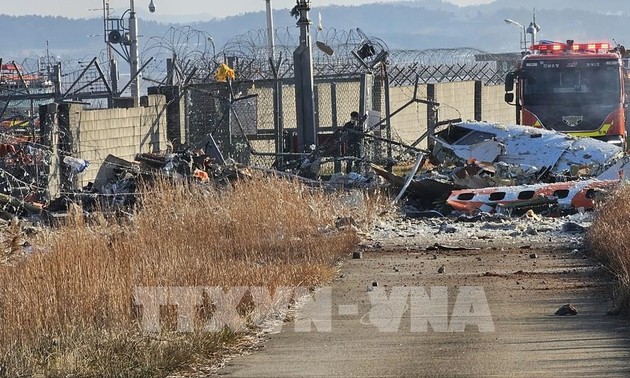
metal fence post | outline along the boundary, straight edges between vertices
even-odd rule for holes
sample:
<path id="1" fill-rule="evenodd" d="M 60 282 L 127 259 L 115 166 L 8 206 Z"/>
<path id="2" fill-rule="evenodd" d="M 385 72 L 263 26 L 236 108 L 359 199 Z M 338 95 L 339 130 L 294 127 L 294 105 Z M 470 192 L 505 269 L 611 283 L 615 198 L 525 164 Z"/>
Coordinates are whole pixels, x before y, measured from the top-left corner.
<path id="1" fill-rule="evenodd" d="M 338 121 L 337 95 L 337 83 L 333 82 L 329 85 L 331 85 L 331 113 L 333 134 L 336 134 L 339 126 Z M 338 159 L 341 154 L 341 147 L 339 143 L 335 148 L 334 155 L 334 173 L 341 173 L 341 161 Z"/>
<path id="2" fill-rule="evenodd" d="M 391 113 L 390 92 L 390 87 L 389 78 L 387 70 L 387 65 L 383 64 L 384 87 L 385 103 L 386 130 L 386 137 L 390 142 L 392 139 L 391 121 L 390 117 Z M 393 156 L 392 149 L 392 144 L 388 142 L 387 147 L 387 157 L 389 161 L 392 161 Z M 387 163 L 388 171 L 392 171 L 392 165 Z"/>
<path id="3" fill-rule="evenodd" d="M 483 117 L 482 96 L 482 82 L 478 80 L 476 82 L 475 80 L 474 93 L 474 117 L 476 121 L 481 121 Z"/>
<path id="4" fill-rule="evenodd" d="M 434 136 L 436 125 L 438 121 L 438 110 L 436 106 L 431 104 L 427 104 L 427 147 L 430 151 L 433 146 L 433 141 L 432 137 Z M 431 102 L 436 102 L 435 89 L 435 84 L 427 84 L 427 100 Z"/>

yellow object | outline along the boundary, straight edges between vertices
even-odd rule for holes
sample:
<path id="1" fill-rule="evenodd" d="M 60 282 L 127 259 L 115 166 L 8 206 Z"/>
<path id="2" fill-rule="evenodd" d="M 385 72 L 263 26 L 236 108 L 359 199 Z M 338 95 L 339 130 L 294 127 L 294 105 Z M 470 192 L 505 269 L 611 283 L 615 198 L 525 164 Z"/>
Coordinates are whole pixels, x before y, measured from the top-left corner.
<path id="1" fill-rule="evenodd" d="M 568 132 L 568 134 L 578 137 L 594 137 L 598 136 L 605 135 L 607 134 L 609 129 L 611 128 L 612 124 L 605 124 L 599 129 L 594 131 L 574 132 Z"/>
<path id="2" fill-rule="evenodd" d="M 224 63 L 220 65 L 215 73 L 215 79 L 218 81 L 222 82 L 226 82 L 228 79 L 231 80 L 235 79 L 235 71 L 226 64 Z"/>

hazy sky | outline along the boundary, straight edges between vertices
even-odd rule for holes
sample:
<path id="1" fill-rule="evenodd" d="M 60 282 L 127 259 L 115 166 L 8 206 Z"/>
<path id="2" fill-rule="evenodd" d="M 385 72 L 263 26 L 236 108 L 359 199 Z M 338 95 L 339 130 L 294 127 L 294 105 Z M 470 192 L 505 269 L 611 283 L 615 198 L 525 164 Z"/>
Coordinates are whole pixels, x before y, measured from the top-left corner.
<path id="1" fill-rule="evenodd" d="M 153 0 L 156 7 L 156 14 L 169 15 L 195 15 L 206 14 L 212 17 L 220 18 L 245 12 L 265 10 L 265 0 Z M 24 15 L 31 14 L 61 16 L 76 18 L 90 18 L 101 17 L 103 5 L 103 0 L 14 0 L 2 7 L 0 13 L 12 15 Z M 400 1 L 401 0 L 311 0 L 312 6 L 321 6 L 333 4 L 344 5 L 355 5 L 368 3 Z M 114 13 L 120 16 L 130 5 L 130 0 L 109 0 L 111 8 L 114 8 Z M 494 0 L 445 0 L 448 2 L 463 6 L 490 3 Z M 296 0 L 272 0 L 273 8 L 291 8 L 296 4 Z M 135 0 L 136 9 L 147 9 L 150 0 Z"/>

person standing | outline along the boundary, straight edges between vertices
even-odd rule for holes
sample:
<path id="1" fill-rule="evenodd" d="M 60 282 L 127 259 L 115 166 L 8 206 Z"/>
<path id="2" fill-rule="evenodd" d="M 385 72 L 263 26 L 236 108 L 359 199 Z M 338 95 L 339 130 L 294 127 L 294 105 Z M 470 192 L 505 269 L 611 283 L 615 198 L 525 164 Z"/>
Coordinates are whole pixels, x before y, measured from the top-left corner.
<path id="1" fill-rule="evenodd" d="M 345 153 L 346 156 L 355 159 L 348 160 L 346 167 L 346 175 L 352 171 L 353 163 L 357 169 L 359 166 L 359 160 L 361 157 L 361 144 L 363 137 L 363 123 L 361 120 L 358 112 L 354 111 L 351 114 L 351 119 L 343 125 L 342 129 L 344 137 Z"/>

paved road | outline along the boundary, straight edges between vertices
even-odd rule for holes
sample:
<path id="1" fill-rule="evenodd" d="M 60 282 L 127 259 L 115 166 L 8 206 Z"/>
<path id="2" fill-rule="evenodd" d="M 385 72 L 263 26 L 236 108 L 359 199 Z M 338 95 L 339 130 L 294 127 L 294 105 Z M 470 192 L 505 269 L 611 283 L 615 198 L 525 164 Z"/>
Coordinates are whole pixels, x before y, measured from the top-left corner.
<path id="1" fill-rule="evenodd" d="M 364 258 L 345 262 L 330 289 L 325 288 L 296 315 L 297 322 L 320 316 L 320 331 L 295 332 L 296 322 L 285 323 L 280 333 L 268 335 L 260 348 L 249 355 L 234 357 L 217 374 L 241 377 L 352 376 L 526 376 L 582 376 L 605 375 L 630 376 L 630 322 L 627 317 L 605 315 L 611 306 L 611 285 L 600 268 L 579 253 L 560 247 L 537 247 L 525 249 L 514 246 L 509 249 L 491 248 L 474 251 L 428 251 L 401 247 L 364 252 Z M 556 310 L 565 303 L 572 303 L 580 313 L 576 316 L 553 316 Z M 379 284 L 375 290 L 368 290 L 373 281 Z M 448 315 L 442 316 L 446 302 Z M 437 272 L 443 265 L 444 273 Z"/>

